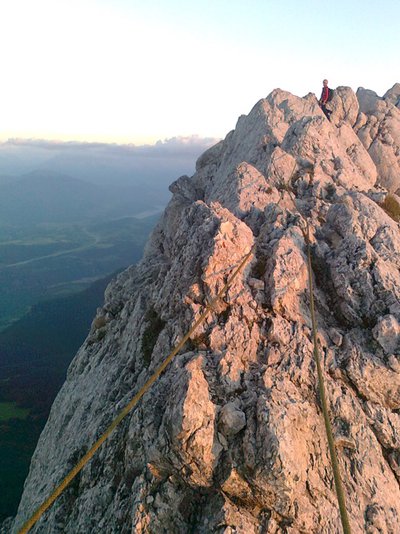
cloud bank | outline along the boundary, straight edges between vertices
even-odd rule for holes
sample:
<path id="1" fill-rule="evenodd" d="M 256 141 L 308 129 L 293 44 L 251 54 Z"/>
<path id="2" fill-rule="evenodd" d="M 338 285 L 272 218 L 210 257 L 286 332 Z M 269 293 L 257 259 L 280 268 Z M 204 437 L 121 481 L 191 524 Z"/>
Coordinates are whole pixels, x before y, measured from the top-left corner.
<path id="1" fill-rule="evenodd" d="M 143 145 L 90 142 L 68 141 L 62 141 L 39 139 L 28 139 L 12 138 L 0 144 L 0 153 L 14 148 L 21 148 L 40 149 L 50 151 L 86 151 L 105 152 L 110 154 L 129 155 L 133 156 L 140 155 L 148 155 L 152 157 L 163 156 L 197 156 L 203 151 L 216 143 L 221 139 L 209 137 L 204 138 L 197 135 L 190 136 L 179 136 L 157 141 L 154 145 L 147 144 Z"/>
<path id="2" fill-rule="evenodd" d="M 11 139 L 0 144 L 0 182 L 10 176 L 18 176 L 39 170 L 52 171 L 69 175 L 95 184 L 129 183 L 133 180 L 151 180 L 168 184 L 183 174 L 190 174 L 194 173 L 196 159 L 206 150 L 220 140 L 215 138 L 203 138 L 196 135 L 174 137 L 158 142 L 153 145 L 115 144 L 71 141 L 69 142 L 40 139 Z"/>

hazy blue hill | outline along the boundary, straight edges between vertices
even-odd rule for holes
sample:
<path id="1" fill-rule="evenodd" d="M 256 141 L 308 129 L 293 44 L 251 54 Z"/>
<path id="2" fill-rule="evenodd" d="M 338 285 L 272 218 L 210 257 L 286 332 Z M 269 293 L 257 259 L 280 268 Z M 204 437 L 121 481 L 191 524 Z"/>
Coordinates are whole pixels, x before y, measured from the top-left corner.
<path id="1" fill-rule="evenodd" d="M 43 164 L 50 156 L 48 151 L 38 150 L 37 146 L 28 144 L 22 145 L 15 143 L 11 140 L 10 142 L 0 143 L 0 173 L 7 175 L 20 175 L 34 170 Z"/>
<path id="2" fill-rule="evenodd" d="M 194 161 L 188 162 L 188 158 L 180 157 L 178 153 L 174 158 L 166 158 L 159 154 L 149 155 L 134 150 L 125 152 L 121 150 L 115 152 L 109 147 L 107 151 L 101 150 L 87 152 L 82 150 L 70 153 L 66 152 L 59 153 L 41 165 L 40 169 L 66 173 L 97 185 L 108 186 L 108 185 L 132 187 L 134 185 L 144 191 L 151 187 L 157 190 L 159 194 L 163 191 L 167 194 L 169 184 L 180 175 L 194 171 Z"/>
<path id="3" fill-rule="evenodd" d="M 69 176 L 48 171 L 35 171 L 0 186 L 0 221 L 4 223 L 19 224 L 48 222 L 69 222 L 75 220 L 82 220 L 100 214 L 109 203 L 109 196 L 107 191 L 101 188 Z"/>
<path id="4" fill-rule="evenodd" d="M 114 185 L 98 185 L 64 174 L 47 170 L 37 170 L 28 174 L 14 178 L 4 183 L 0 182 L 0 224 L 19 225 L 50 223 L 66 223 L 88 220 L 101 217 L 106 218 L 121 215 L 132 215 L 146 209 L 153 209 L 157 206 L 164 206 L 170 196 L 166 186 L 162 191 L 149 180 L 133 180 L 129 183 Z"/>
<path id="5" fill-rule="evenodd" d="M 84 145 L 67 148 L 63 150 L 55 151 L 53 156 L 37 167 L 67 174 L 97 185 L 119 187 L 125 186 L 130 187 L 134 186 L 142 191 L 147 191 L 151 188 L 157 190 L 158 194 L 163 193 L 168 196 L 168 185 L 182 174 L 192 174 L 195 169 L 195 161 L 204 149 L 204 144 L 191 151 L 181 145 L 170 148 L 164 145 L 135 147 L 127 145 L 105 145 L 100 144 L 85 147 Z"/>
<path id="6" fill-rule="evenodd" d="M 9 175 L 0 175 L 0 186 L 4 184 L 12 182 L 15 178 L 15 176 Z"/>
<path id="7" fill-rule="evenodd" d="M 193 173 L 195 169 L 195 161 L 207 148 L 216 143 L 219 139 L 193 137 L 177 137 L 150 145 L 115 144 L 68 141 L 62 142 L 30 139 L 12 139 L 4 143 L 0 143 L 0 175 L 18 175 L 40 169 L 69 175 L 96 185 L 130 185 L 134 182 L 143 186 L 152 182 L 158 190 L 167 192 L 168 185 L 180 175 Z"/>

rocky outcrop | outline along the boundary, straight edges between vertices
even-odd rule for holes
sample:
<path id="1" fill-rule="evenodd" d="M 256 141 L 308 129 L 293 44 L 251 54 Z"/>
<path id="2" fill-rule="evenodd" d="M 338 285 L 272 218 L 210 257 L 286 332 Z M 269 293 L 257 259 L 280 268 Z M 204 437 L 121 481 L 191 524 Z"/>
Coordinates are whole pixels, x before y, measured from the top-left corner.
<path id="1" fill-rule="evenodd" d="M 330 119 L 334 124 L 339 125 L 342 121 L 346 121 L 353 127 L 356 123 L 359 112 L 359 104 L 356 96 L 350 87 L 339 86 L 335 89 L 334 96 L 330 104 L 332 112 Z"/>
<path id="2" fill-rule="evenodd" d="M 143 260 L 117 277 L 106 290 L 105 302 L 87 338 L 70 367 L 66 381 L 55 402 L 33 458 L 13 533 L 42 501 L 96 439 L 204 310 L 205 303 L 217 295 L 229 274 L 254 244 L 253 258 L 190 341 L 156 383 L 34 529 L 36 533 L 198 533 L 339 534 L 339 516 L 318 393 L 312 343 L 305 246 L 300 215 L 309 219 L 319 344 L 352 530 L 353 534 L 400 532 L 400 243 L 398 222 L 382 209 L 387 193 L 379 184 L 390 184 L 370 145 L 383 142 L 383 129 L 396 122 L 395 88 L 382 99 L 359 91 L 357 100 L 350 88 L 337 88 L 331 123 L 324 117 L 313 94 L 301 99 L 278 89 L 256 104 L 248 115 L 240 117 L 236 129 L 199 158 L 194 177 L 181 177 L 171 187 L 172 199 L 149 242 Z M 381 126 L 373 131 L 374 116 Z"/>
<path id="3" fill-rule="evenodd" d="M 363 144 L 368 151 L 378 170 L 380 184 L 391 192 L 396 192 L 400 190 L 400 84 L 396 84 L 381 98 L 373 91 L 359 88 L 357 92 L 360 112 L 355 128 Z"/>

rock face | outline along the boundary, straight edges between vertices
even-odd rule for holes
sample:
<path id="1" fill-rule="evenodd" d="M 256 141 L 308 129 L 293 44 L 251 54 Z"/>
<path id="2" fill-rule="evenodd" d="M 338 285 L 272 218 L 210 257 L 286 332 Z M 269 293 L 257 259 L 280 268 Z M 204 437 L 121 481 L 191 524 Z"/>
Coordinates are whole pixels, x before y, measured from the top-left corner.
<path id="1" fill-rule="evenodd" d="M 400 84 L 395 84 L 381 99 L 374 91 L 359 88 L 357 92 L 360 112 L 355 128 L 363 144 L 368 151 L 376 166 L 380 177 L 379 183 L 393 193 L 400 191 Z"/>
<path id="2" fill-rule="evenodd" d="M 306 253 L 299 212 L 309 220 L 312 239 L 312 258 L 319 337 L 331 415 L 353 534 L 400 533 L 400 226 L 381 207 L 387 193 L 378 183 L 393 190 L 398 188 L 399 173 L 388 171 L 387 161 L 399 161 L 397 85 L 381 99 L 362 89 L 357 96 L 348 88 L 337 88 L 331 123 L 327 121 L 312 94 L 299 98 L 278 89 L 256 104 L 248 115 L 240 117 L 236 129 L 199 158 L 195 175 L 178 179 L 171 187 L 173 197 L 151 238 L 141 263 L 119 275 L 106 291 L 104 307 L 99 310 L 89 335 L 69 368 L 67 380 L 57 397 L 35 453 L 17 516 L 9 530 L 15 531 L 82 456 L 204 310 L 205 303 L 216 295 L 229 274 L 255 243 L 253 258 L 181 353 L 32 531 L 38 533 L 202 533 L 335 534 L 341 531 L 322 415 L 318 399 L 311 333 Z"/>

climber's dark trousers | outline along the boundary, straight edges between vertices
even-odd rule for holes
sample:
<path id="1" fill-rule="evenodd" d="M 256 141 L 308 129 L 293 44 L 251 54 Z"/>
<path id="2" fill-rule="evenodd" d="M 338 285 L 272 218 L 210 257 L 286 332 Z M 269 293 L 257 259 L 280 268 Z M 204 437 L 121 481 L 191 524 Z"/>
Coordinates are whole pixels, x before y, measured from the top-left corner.
<path id="1" fill-rule="evenodd" d="M 323 112 L 329 121 L 330 121 L 330 116 L 332 112 L 331 110 L 328 110 L 324 104 L 321 104 L 321 108 Z"/>

